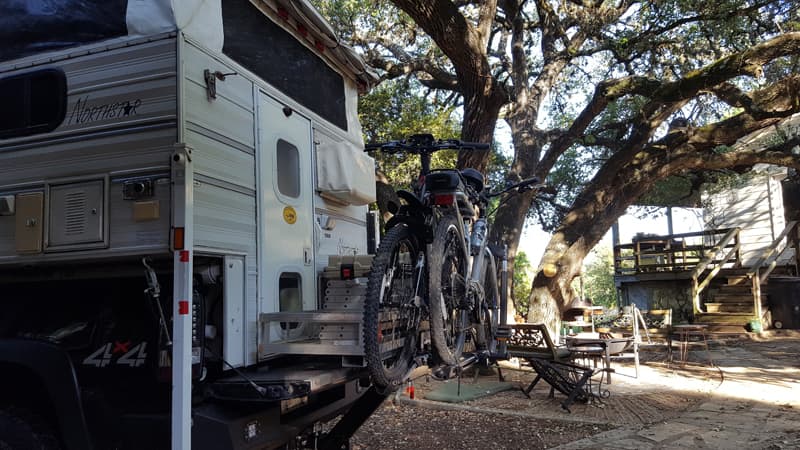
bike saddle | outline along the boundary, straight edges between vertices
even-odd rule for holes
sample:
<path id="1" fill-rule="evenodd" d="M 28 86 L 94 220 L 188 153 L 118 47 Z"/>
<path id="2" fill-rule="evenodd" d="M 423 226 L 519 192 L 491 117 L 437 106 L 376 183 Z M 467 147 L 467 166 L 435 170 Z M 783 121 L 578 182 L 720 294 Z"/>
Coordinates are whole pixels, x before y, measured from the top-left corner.
<path id="1" fill-rule="evenodd" d="M 484 187 L 484 178 L 483 174 L 479 171 L 475 169 L 471 168 L 466 168 L 461 170 L 461 174 L 467 183 L 474 189 L 476 193 L 480 193 Z"/>
<path id="2" fill-rule="evenodd" d="M 457 172 L 448 170 L 446 171 L 440 171 L 432 172 L 425 177 L 425 182 L 427 190 L 431 192 L 454 191 L 463 191 L 461 184 L 461 178 L 459 177 Z"/>

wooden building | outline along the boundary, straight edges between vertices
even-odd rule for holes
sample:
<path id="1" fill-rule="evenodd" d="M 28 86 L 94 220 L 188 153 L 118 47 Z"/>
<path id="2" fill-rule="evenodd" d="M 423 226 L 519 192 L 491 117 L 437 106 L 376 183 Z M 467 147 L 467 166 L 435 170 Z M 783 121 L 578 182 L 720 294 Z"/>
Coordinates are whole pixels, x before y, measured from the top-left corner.
<path id="1" fill-rule="evenodd" d="M 800 328 L 800 279 L 798 269 L 800 258 L 800 229 L 794 209 L 786 210 L 782 182 L 787 175 L 786 168 L 758 166 L 736 184 L 720 188 L 707 188 L 702 196 L 705 230 L 699 232 L 661 235 L 639 235 L 627 243 L 618 243 L 614 246 L 615 280 L 621 305 L 635 305 L 643 310 L 672 309 L 672 323 L 707 323 L 712 331 L 737 333 L 760 325 L 765 328 L 774 326 Z M 743 139 L 737 145 L 765 147 L 776 135 L 797 134 L 800 127 L 800 115 L 795 115 L 782 123 L 779 129 L 766 130 Z"/>

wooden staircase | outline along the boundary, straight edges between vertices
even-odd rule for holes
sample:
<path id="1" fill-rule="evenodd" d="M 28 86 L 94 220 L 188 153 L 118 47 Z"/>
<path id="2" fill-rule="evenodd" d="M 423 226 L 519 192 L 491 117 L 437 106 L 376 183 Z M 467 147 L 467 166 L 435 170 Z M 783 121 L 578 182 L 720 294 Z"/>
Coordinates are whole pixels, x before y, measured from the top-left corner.
<path id="1" fill-rule="evenodd" d="M 709 330 L 713 333 L 743 333 L 752 319 L 759 319 L 764 329 L 772 323 L 768 305 L 766 285 L 770 275 L 778 266 L 778 260 L 785 251 L 794 247 L 795 253 L 794 275 L 797 275 L 800 252 L 800 228 L 797 221 L 789 221 L 784 229 L 749 268 L 740 267 L 738 254 L 739 248 L 738 229 L 723 238 L 720 244 L 699 263 L 692 272 L 692 296 L 695 310 L 695 322 L 709 324 Z M 735 242 L 734 248 L 719 260 L 718 256 L 725 252 L 723 244 L 731 240 Z M 723 268 L 735 254 L 735 260 L 732 264 L 734 268 Z M 701 294 L 706 287 L 704 306 L 700 309 Z M 782 267 L 780 271 L 793 271 L 788 267 Z"/>
<path id="2" fill-rule="evenodd" d="M 695 322 L 709 325 L 709 331 L 715 333 L 746 333 L 749 321 L 756 317 L 754 300 L 756 295 L 753 291 L 751 279 L 747 276 L 745 269 L 723 269 L 717 276 L 715 282 L 709 290 L 704 305 L 705 312 L 695 314 Z M 769 314 L 766 289 L 761 288 L 761 306 L 762 323 L 767 325 Z"/>

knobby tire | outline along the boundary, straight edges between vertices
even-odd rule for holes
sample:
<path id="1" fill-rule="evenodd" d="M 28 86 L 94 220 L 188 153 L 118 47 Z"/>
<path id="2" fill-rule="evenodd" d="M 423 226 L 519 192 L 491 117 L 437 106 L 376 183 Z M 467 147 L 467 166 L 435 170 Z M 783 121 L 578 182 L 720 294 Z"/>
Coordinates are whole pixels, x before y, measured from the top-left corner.
<path id="1" fill-rule="evenodd" d="M 464 308 L 467 291 L 467 257 L 461 223 L 452 215 L 444 215 L 437 224 L 429 255 L 429 289 L 431 340 L 435 351 L 441 363 L 452 366 L 458 365 L 464 348 L 467 331 L 470 325 L 469 312 Z"/>
<path id="2" fill-rule="evenodd" d="M 368 279 L 364 310 L 364 324 L 363 335 L 367 365 L 374 384 L 382 388 L 395 389 L 401 385 L 416 354 L 419 324 L 422 310 L 419 297 L 423 294 L 417 290 L 424 288 L 424 283 L 418 281 L 419 271 L 416 267 L 420 251 L 419 242 L 407 226 L 401 224 L 390 229 L 383 238 L 372 264 Z"/>

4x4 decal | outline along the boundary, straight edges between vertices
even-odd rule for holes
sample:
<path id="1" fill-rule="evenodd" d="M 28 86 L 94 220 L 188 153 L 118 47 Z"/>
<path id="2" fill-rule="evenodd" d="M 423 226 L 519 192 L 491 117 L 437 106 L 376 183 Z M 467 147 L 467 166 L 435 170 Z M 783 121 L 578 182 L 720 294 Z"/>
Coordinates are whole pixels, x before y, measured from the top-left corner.
<path id="1" fill-rule="evenodd" d="M 132 347 L 132 341 L 116 341 L 114 342 L 109 342 L 103 345 L 83 360 L 82 364 L 102 368 L 111 365 L 120 365 L 132 367 L 138 367 L 144 364 L 147 356 L 146 349 L 147 342 L 142 342 Z"/>

